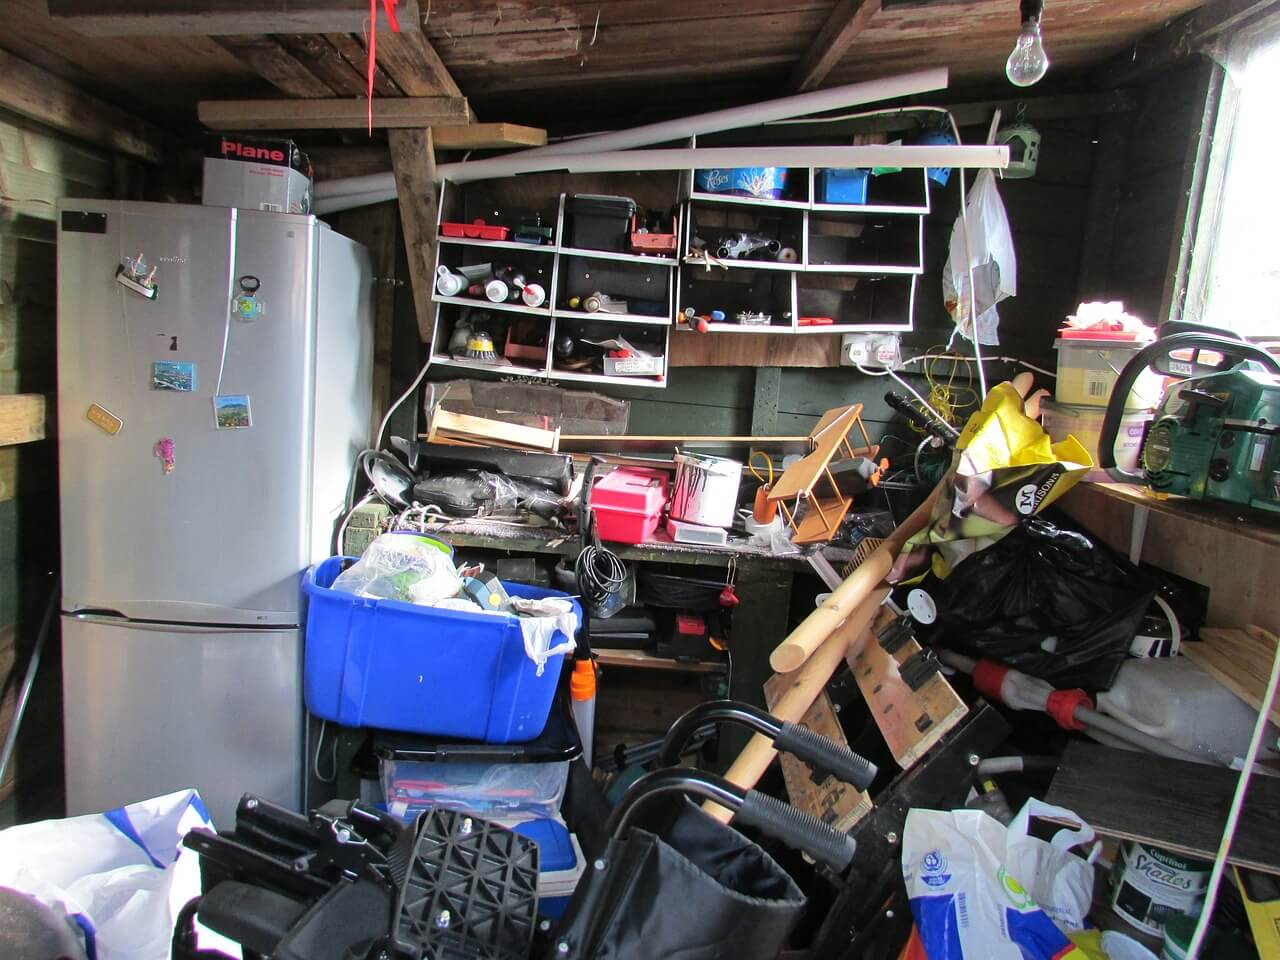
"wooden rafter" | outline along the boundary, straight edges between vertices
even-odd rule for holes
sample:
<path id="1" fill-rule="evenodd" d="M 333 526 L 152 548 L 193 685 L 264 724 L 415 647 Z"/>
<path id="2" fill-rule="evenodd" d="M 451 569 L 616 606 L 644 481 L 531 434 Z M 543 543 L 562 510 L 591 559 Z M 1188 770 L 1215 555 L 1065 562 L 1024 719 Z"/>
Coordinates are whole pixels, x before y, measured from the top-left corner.
<path id="1" fill-rule="evenodd" d="M 313 73 L 277 40 L 269 36 L 237 36 L 215 37 L 220 45 L 250 67 L 282 93 L 292 97 L 309 98 L 332 96 L 335 91 Z"/>
<path id="2" fill-rule="evenodd" d="M 812 90 L 821 83 L 872 19 L 881 10 L 882 0 L 840 0 L 795 68 L 791 78 L 791 86 L 798 91 Z"/>
<path id="3" fill-rule="evenodd" d="M 162 135 L 158 129 L 114 106 L 92 97 L 70 83 L 5 51 L 0 49 L 0 107 L 30 118 L 69 135 L 148 162 L 157 163 L 163 158 Z"/>
<path id="4" fill-rule="evenodd" d="M 49 16 L 84 34 L 103 36 L 247 35 L 277 33 L 323 33 L 360 31 L 368 18 L 370 6 L 362 0 L 170 0 L 48 0 Z M 416 23 L 419 19 L 418 0 L 399 0 L 396 17 L 403 23 Z M 387 30 L 386 17 L 379 6 L 378 31 Z"/>
<path id="5" fill-rule="evenodd" d="M 377 62 L 395 81 L 407 96 L 462 96 L 461 90 L 416 21 L 401 23 L 400 33 L 380 32 L 377 37 Z"/>
<path id="6" fill-rule="evenodd" d="M 366 93 L 368 81 L 320 34 L 281 34 L 275 38 L 300 62 L 312 73 L 319 78 L 336 94 L 343 97 L 357 97 Z"/>
<path id="7" fill-rule="evenodd" d="M 246 130 L 361 129 L 367 125 L 369 105 L 363 98 L 334 99 L 199 101 L 198 116 L 203 124 L 213 130 Z M 465 97 L 420 97 L 376 98 L 372 101 L 373 126 L 380 128 L 416 128 L 439 125 L 466 125 L 472 119 Z"/>
<path id="8" fill-rule="evenodd" d="M 368 55 L 365 46 L 355 34 L 331 34 L 324 37 L 328 42 L 352 67 L 367 85 Z M 374 95 L 391 96 L 400 96 L 406 93 L 387 73 L 381 61 L 376 61 L 374 69 Z"/>

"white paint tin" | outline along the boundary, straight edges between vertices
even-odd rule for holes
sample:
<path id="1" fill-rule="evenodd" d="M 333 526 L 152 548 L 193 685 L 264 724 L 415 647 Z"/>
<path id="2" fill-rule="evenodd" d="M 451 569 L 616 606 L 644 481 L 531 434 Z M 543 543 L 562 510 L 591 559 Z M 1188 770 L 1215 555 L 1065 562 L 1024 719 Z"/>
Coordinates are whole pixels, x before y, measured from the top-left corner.
<path id="1" fill-rule="evenodd" d="M 728 527 L 732 525 L 736 509 L 742 466 L 739 462 L 725 458 L 687 453 L 677 453 L 674 458 L 676 465 L 675 482 L 669 516 L 677 520 L 708 526 Z"/>

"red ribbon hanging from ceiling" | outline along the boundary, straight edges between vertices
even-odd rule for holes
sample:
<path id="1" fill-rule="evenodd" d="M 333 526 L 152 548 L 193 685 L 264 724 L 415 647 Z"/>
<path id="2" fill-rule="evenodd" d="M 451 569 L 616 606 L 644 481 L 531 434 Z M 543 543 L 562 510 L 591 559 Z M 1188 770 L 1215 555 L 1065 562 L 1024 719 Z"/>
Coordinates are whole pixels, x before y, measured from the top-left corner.
<path id="1" fill-rule="evenodd" d="M 369 0 L 369 17 L 370 21 L 368 49 L 367 72 L 368 120 L 368 132 L 371 137 L 373 128 L 372 105 L 374 90 L 374 80 L 376 65 L 376 28 L 378 0 Z M 394 9 L 400 0 L 381 0 L 382 7 L 385 13 L 392 32 L 400 33 L 400 27 Z"/>

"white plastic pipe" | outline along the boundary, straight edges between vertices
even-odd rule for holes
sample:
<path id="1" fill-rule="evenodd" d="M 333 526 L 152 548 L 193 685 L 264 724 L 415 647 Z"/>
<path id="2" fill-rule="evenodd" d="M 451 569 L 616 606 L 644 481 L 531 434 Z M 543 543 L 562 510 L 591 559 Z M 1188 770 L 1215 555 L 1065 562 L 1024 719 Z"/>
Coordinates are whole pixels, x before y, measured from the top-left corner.
<path id="1" fill-rule="evenodd" d="M 367 191 L 316 198 L 313 204 L 313 213 L 321 215 L 397 199 L 397 191 L 393 179 L 389 189 L 381 190 Z"/>
<path id="2" fill-rule="evenodd" d="M 475 163 L 480 166 L 515 157 L 572 155 L 628 149 L 801 116 L 944 89 L 948 86 L 948 71 L 943 67 L 874 80 L 850 84 L 774 100 L 565 141 Z M 375 202 L 394 196 L 394 176 L 388 173 L 321 181 L 315 188 L 316 198 L 375 193 L 381 194 Z M 471 179 L 511 175 L 504 173 L 488 173 Z"/>

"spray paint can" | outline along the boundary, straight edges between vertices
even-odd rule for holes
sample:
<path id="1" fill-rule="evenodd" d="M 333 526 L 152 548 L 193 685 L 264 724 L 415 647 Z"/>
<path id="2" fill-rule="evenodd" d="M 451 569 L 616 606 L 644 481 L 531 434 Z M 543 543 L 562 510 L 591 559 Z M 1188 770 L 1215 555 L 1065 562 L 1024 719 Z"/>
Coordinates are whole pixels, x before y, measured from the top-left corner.
<path id="1" fill-rule="evenodd" d="M 510 295 L 510 289 L 505 281 L 495 278 L 488 281 L 484 286 L 483 291 L 486 298 L 492 302 L 499 303 L 507 301 Z"/>
<path id="2" fill-rule="evenodd" d="M 1112 870 L 1110 904 L 1116 913 L 1138 929 L 1157 937 L 1162 937 L 1166 920 L 1177 915 L 1196 915 L 1201 909 L 1212 866 L 1209 862 L 1189 858 L 1181 854 L 1128 840 L 1124 844 Z"/>
<path id="3" fill-rule="evenodd" d="M 448 267 L 442 265 L 437 268 L 436 290 L 443 296 L 456 296 L 467 287 L 467 281 L 465 277 L 450 271 Z"/>

